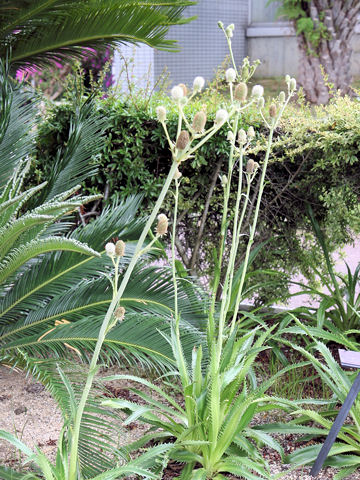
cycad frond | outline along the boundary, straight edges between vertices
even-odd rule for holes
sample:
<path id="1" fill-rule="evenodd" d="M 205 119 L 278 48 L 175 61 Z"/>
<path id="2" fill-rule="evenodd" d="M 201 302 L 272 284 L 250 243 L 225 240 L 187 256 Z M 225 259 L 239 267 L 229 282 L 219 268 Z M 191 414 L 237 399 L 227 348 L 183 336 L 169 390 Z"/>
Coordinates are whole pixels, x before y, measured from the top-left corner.
<path id="1" fill-rule="evenodd" d="M 70 120 L 68 138 L 65 146 L 59 149 L 57 153 L 56 160 L 52 166 L 47 185 L 43 191 L 44 195 L 40 200 L 48 200 L 59 195 L 81 183 L 83 180 L 96 173 L 97 169 L 94 158 L 101 150 L 103 146 L 103 133 L 108 123 L 106 116 L 100 119 L 96 111 L 95 101 L 91 97 L 77 107 Z"/>
<path id="2" fill-rule="evenodd" d="M 0 284 L 4 282 L 4 281 L 29 260 L 39 255 L 56 250 L 62 250 L 85 254 L 92 256 L 97 256 L 98 253 L 86 245 L 72 239 L 56 237 L 48 237 L 45 239 L 34 240 L 29 242 L 18 249 L 13 249 L 9 255 L 0 263 Z"/>
<path id="3" fill-rule="evenodd" d="M 35 133 L 34 128 L 37 122 L 38 114 L 34 100 L 34 96 L 24 91 L 20 91 L 18 87 L 13 87 L 7 75 L 6 67 L 1 59 L 0 61 L 0 160 L 0 191 L 4 187 L 22 160 L 29 157 L 34 150 L 35 146 L 33 141 Z"/>
<path id="4" fill-rule="evenodd" d="M 68 351 L 65 343 L 86 352 L 92 349 L 97 337 L 99 323 L 105 314 L 112 297 L 110 282 L 102 273 L 112 271 L 112 262 L 103 252 L 102 257 L 84 257 L 71 252 L 57 252 L 45 255 L 25 268 L 15 283 L 8 286 L 0 300 L 0 346 L 3 354 L 15 348 L 23 348 L 31 354 L 45 354 L 51 350 L 58 355 L 63 355 Z M 104 356 L 111 354 L 112 358 L 135 359 L 147 365 L 171 365 L 172 351 L 163 335 L 170 335 L 169 323 L 174 311 L 174 296 L 171 272 L 164 267 L 155 267 L 140 263 L 135 269 L 121 301 L 126 310 L 126 321 L 112 330 L 109 335 Z M 135 219 L 140 197 L 133 197 L 112 208 L 108 208 L 93 222 L 74 231 L 70 238 L 80 240 L 97 250 L 103 250 L 104 244 L 114 236 L 118 236 L 126 242 L 125 255 L 121 261 L 124 269 L 133 255 L 134 243 L 130 241 L 138 236 L 144 220 Z M 197 288 L 190 289 L 189 279 L 179 279 L 179 304 L 182 314 L 186 355 L 190 358 L 192 346 L 202 340 L 201 327 L 205 318 L 203 312 L 207 297 Z M 73 323 L 66 330 L 60 326 L 41 339 L 46 332 L 54 328 L 54 322 L 63 319 Z M 181 288 L 184 283 L 188 288 Z M 83 318 L 92 318 L 87 321 Z"/>
<path id="5" fill-rule="evenodd" d="M 168 0 L 160 2 L 145 0 L 141 1 L 135 0 L 84 0 L 76 2 L 69 0 L 62 1 L 56 0 L 25 2 L 20 0 L 16 1 L 8 1 L 8 10 L 0 10 L 0 56 L 4 54 L 10 44 L 12 48 L 12 58 L 15 63 L 23 65 L 42 65 L 68 58 L 81 58 L 90 54 L 88 48 L 103 49 L 107 46 L 115 46 L 121 43 L 129 43 L 133 44 L 144 43 L 160 49 L 174 49 L 174 41 L 164 39 L 170 26 L 188 21 L 182 18 L 182 14 L 185 7 L 194 3 L 187 0 Z"/>
<path id="6" fill-rule="evenodd" d="M 130 313 L 125 315 L 125 320 L 114 327 L 106 337 L 102 354 L 102 358 L 112 362 L 119 361 L 134 365 L 134 360 L 145 367 L 157 367 L 161 369 L 170 368 L 174 363 L 173 352 L 166 338 L 170 333 L 169 321 L 144 313 L 142 315 Z M 50 350 L 59 357 L 69 352 L 69 346 L 78 350 L 81 356 L 86 357 L 93 348 L 96 342 L 103 317 L 92 316 L 67 325 L 52 326 L 40 336 L 38 334 L 31 336 L 29 334 L 21 336 L 16 341 L 10 342 L 3 348 L 3 352 L 13 352 L 20 348 L 33 354 L 47 356 Z M 181 322 L 184 355 L 190 360 L 193 347 L 204 342 L 204 336 L 196 329 L 186 322 Z"/>
<path id="7" fill-rule="evenodd" d="M 79 456 L 84 478 L 90 478 L 106 470 L 113 468 L 119 460 L 123 463 L 124 458 L 119 447 L 118 443 L 121 432 L 119 417 L 108 409 L 101 406 L 101 400 L 103 396 L 103 387 L 96 381 L 88 400 L 81 428 L 79 446 Z M 86 367 L 64 360 L 45 359 L 33 358 L 19 349 L 14 356 L 8 355 L 6 359 L 7 363 L 18 367 L 30 373 L 46 387 L 58 404 L 62 413 L 65 423 L 72 423 L 70 399 L 67 388 L 63 381 L 62 377 L 66 376 L 66 382 L 70 382 L 74 395 L 75 402 L 79 401 L 86 376 Z"/>

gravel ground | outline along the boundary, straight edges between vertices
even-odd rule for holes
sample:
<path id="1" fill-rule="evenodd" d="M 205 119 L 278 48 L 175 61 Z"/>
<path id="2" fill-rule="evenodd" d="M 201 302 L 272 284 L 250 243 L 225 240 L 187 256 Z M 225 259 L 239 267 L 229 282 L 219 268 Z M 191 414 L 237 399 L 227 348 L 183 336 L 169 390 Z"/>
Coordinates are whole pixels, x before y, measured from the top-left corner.
<path id="1" fill-rule="evenodd" d="M 46 392 L 42 385 L 22 373 L 0 366 L 0 428 L 15 434 L 26 444 L 31 448 L 38 446 L 52 459 L 55 454 L 57 437 L 62 425 L 61 414 L 50 394 Z M 19 456 L 11 445 L 4 441 L 0 440 L 0 464 L 15 467 L 19 464 Z M 268 460 L 273 474 L 286 471 L 289 467 L 279 462 L 277 453 L 268 449 L 264 450 L 264 454 Z M 310 467 L 304 467 L 285 474 L 282 478 L 286 480 L 313 480 L 309 473 Z M 145 429 L 144 425 L 136 424 L 134 429 L 124 431 L 124 444 L 134 440 L 142 435 Z M 321 480 L 333 479 L 336 472 L 333 468 L 325 468 L 316 479 Z M 293 448 L 292 439 L 288 440 L 284 439 L 282 445 L 287 452 Z M 360 470 L 351 476 L 351 480 L 360 480 Z M 260 424 L 262 419 L 258 418 Z"/>

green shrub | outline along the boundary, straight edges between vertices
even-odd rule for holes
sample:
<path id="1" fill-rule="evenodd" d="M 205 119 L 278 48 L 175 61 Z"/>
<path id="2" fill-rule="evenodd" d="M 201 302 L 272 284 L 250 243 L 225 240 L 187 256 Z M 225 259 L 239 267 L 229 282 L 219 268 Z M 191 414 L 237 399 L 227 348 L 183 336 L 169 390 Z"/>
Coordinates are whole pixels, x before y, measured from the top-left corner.
<path id="1" fill-rule="evenodd" d="M 359 103 L 346 97 L 334 99 L 328 106 L 322 106 L 312 110 L 303 104 L 294 105 L 282 121 L 276 135 L 271 162 L 268 171 L 268 183 L 265 194 L 255 244 L 268 240 L 267 247 L 262 250 L 251 268 L 256 269 L 261 265 L 291 274 L 299 270 L 308 278 L 314 280 L 312 270 L 309 265 L 314 263 L 321 268 L 323 260 L 316 258 L 316 246 L 305 210 L 306 203 L 310 204 L 316 213 L 316 219 L 331 240 L 328 247 L 331 252 L 350 240 L 359 231 L 358 176 L 358 161 L 360 157 Z M 161 103 L 167 107 L 169 133 L 173 135 L 176 128 L 175 114 L 167 97 L 156 93 L 151 100 L 143 104 L 112 97 L 100 101 L 98 108 L 99 115 L 105 115 L 111 122 L 99 161 L 100 171 L 85 183 L 85 192 L 91 194 L 104 193 L 105 203 L 110 202 L 119 194 L 122 198 L 134 192 L 144 194 L 146 208 L 150 210 L 157 195 L 171 159 L 164 134 L 155 119 L 155 107 Z M 211 273 L 212 252 L 218 238 L 217 228 L 220 216 L 221 178 L 228 147 L 226 126 L 198 151 L 192 161 L 182 166 L 183 184 L 179 207 L 182 212 L 178 225 L 183 245 L 179 252 L 183 262 L 191 273 Z M 73 105 L 66 103 L 53 106 L 41 127 L 38 147 L 40 160 L 32 171 L 38 183 L 49 173 L 58 146 L 64 139 Z M 253 280 L 265 284 L 258 292 L 258 301 L 284 298 L 287 291 L 287 279 L 277 277 L 276 284 L 267 282 L 267 272 Z M 215 109 L 221 105 L 221 97 L 212 91 L 199 97 L 187 112 L 190 122 L 194 111 L 204 108 L 211 123 Z M 245 129 L 252 124 L 257 131 L 258 143 L 253 152 L 253 159 L 262 160 L 264 143 L 261 130 L 256 128 L 262 122 L 254 108 L 241 119 L 241 127 Z M 243 233 L 248 234 L 252 211 L 244 223 Z M 172 209 L 172 198 L 167 200 L 166 210 L 169 216 Z M 231 193 L 230 206 L 234 205 L 235 192 Z M 252 197 L 256 196 L 256 183 L 252 189 Z M 94 205 L 93 210 L 99 209 L 104 205 Z M 239 256 L 238 267 L 243 259 Z"/>

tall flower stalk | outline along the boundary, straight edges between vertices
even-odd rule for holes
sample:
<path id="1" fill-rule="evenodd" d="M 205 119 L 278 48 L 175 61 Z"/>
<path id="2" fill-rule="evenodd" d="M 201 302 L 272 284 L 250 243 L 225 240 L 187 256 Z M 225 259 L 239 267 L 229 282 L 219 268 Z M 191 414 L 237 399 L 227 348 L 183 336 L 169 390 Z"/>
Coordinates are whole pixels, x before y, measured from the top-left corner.
<path id="1" fill-rule="evenodd" d="M 176 143 L 171 142 L 166 123 L 166 109 L 160 106 L 157 110 L 158 119 L 162 124 L 169 143 L 172 159 L 171 167 L 160 194 L 138 241 L 132 258 L 124 274 L 119 287 L 117 286 L 119 261 L 114 261 L 115 273 L 113 285 L 114 292 L 112 301 L 109 307 L 99 332 L 98 338 L 90 364 L 89 371 L 82 395 L 77 408 L 73 426 L 69 465 L 69 480 L 76 480 L 78 471 L 78 448 L 81 424 L 86 403 L 98 369 L 97 365 L 103 343 L 107 334 L 116 322 L 114 315 L 134 268 L 140 257 L 144 252 L 143 245 L 158 214 L 172 182 L 177 175 L 178 169 L 182 162 L 187 160 L 198 148 L 212 137 L 223 125 L 228 119 L 229 115 L 222 116 L 208 131 L 199 133 L 190 128 L 190 132 L 181 129 L 183 116 L 179 115 Z M 172 89 L 171 96 L 181 110 L 181 105 L 187 102 L 183 87 L 177 86 Z M 200 76 L 194 79 L 193 93 L 190 99 L 203 88 L 205 82 Z M 180 317 L 179 317 L 176 298 L 175 303 L 175 325 L 176 335 L 179 340 L 179 348 L 181 351 L 179 325 Z M 183 354 L 181 353 L 177 361 L 185 367 Z M 193 141 L 202 137 L 195 146 L 192 146 Z M 183 377 L 186 382 L 185 368 L 182 368 Z M 234 113 L 235 109 L 230 112 L 230 117 Z M 161 237 L 161 232 L 156 235 Z M 176 288 L 176 280 L 174 276 Z"/>
<path id="2" fill-rule="evenodd" d="M 178 108 L 178 122 L 176 139 L 172 142 L 166 126 L 166 109 L 161 106 L 157 108 L 157 116 L 163 127 L 173 158 L 181 171 L 181 162 L 192 155 L 223 126 L 228 126 L 229 156 L 226 174 L 222 176 L 223 196 L 223 208 L 220 229 L 220 236 L 208 314 L 206 359 L 201 344 L 194 346 L 191 363 L 186 361 L 182 348 L 180 325 L 181 315 L 176 298 L 170 341 L 174 355 L 183 399 L 183 403 L 148 381 L 135 376 L 121 375 L 106 378 L 107 380 L 126 379 L 145 385 L 162 397 L 163 403 L 137 391 L 148 407 L 116 399 L 106 400 L 104 404 L 132 414 L 139 420 L 156 427 L 151 430 L 151 438 L 175 440 L 168 453 L 169 457 L 186 463 L 181 474 L 183 480 L 223 478 L 221 474 L 226 472 L 252 480 L 256 471 L 260 478 L 271 478 L 264 460 L 253 444 L 259 441 L 259 433 L 248 425 L 260 404 L 272 400 L 264 394 L 281 372 L 259 386 L 247 379 L 257 354 L 271 333 L 271 329 L 261 332 L 254 330 L 238 338 L 236 320 L 245 277 L 241 277 L 236 303 L 236 310 L 231 325 L 227 325 L 237 252 L 239 247 L 245 215 L 248 209 L 251 184 L 261 170 L 259 191 L 245 256 L 245 273 L 248 264 L 250 252 L 254 239 L 269 158 L 273 134 L 283 111 L 295 89 L 294 80 L 288 79 L 288 95 L 280 94 L 278 103 L 272 105 L 265 115 L 264 110 L 263 87 L 256 85 L 248 99 L 246 82 L 255 70 L 246 59 L 240 69 L 230 68 L 224 74 L 229 85 L 230 102 L 216 112 L 214 124 L 206 130 L 206 117 L 204 112 L 196 112 L 192 122 L 187 118 L 184 107 L 203 86 L 204 82 L 199 76 L 194 80 L 193 91 L 189 96 L 184 85 L 176 85 L 170 93 Z M 251 159 L 245 162 L 248 150 L 256 134 L 251 126 L 247 132 L 239 128 L 241 113 L 252 105 L 257 107 L 269 131 L 266 154 L 261 166 Z M 175 254 L 175 242 L 180 182 L 178 171 L 175 176 L 175 200 L 171 244 L 172 258 L 171 263 L 175 298 L 178 290 Z M 234 27 L 230 25 L 226 30 L 220 21 L 219 25 L 225 33 L 232 60 L 231 39 Z M 235 208 L 230 208 L 231 187 L 237 173 Z M 261 436 L 261 440 L 282 452 L 275 440 Z M 223 279 L 221 300 L 217 302 L 217 291 Z M 228 259 L 223 278 L 222 274 L 225 252 Z M 231 242 L 227 242 L 231 221 Z"/>

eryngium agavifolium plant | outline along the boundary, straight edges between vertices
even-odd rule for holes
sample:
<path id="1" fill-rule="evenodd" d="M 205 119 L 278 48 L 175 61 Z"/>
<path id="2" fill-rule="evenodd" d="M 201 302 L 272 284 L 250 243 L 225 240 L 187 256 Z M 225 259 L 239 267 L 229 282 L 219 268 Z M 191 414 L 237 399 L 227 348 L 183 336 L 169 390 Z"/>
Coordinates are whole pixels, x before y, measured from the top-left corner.
<path id="1" fill-rule="evenodd" d="M 175 188 L 174 194 L 175 202 L 172 230 L 172 267 L 174 288 L 177 293 L 177 277 L 174 242 L 176 229 L 179 189 L 181 185 L 181 163 L 186 160 L 220 128 L 228 128 L 229 154 L 227 169 L 221 179 L 223 190 L 223 213 L 220 228 L 221 239 L 216 256 L 215 277 L 212 283 L 209 305 L 204 305 L 208 314 L 206 355 L 202 345 L 194 346 L 191 364 L 187 363 L 183 353 L 180 326 L 181 313 L 176 302 L 171 335 L 169 339 L 177 365 L 172 389 L 176 394 L 171 394 L 147 380 L 128 375 L 108 376 L 107 380 L 126 379 L 151 389 L 156 395 L 156 399 L 143 392 L 141 388 L 130 388 L 142 400 L 141 404 L 122 399 L 105 400 L 104 405 L 120 409 L 129 415 L 126 423 L 139 420 L 151 425 L 150 433 L 132 447 L 137 448 L 151 439 L 176 440 L 168 453 L 169 458 L 185 463 L 181 479 L 201 479 L 224 478 L 221 473 L 229 473 L 249 479 L 262 478 L 271 478 L 266 464 L 255 445 L 259 442 L 268 444 L 282 455 L 282 450 L 279 444 L 267 434 L 249 426 L 255 413 L 271 407 L 271 402 L 276 403 L 276 409 L 289 403 L 278 398 L 275 402 L 265 393 L 279 374 L 259 386 L 252 371 L 252 366 L 259 352 L 265 348 L 265 342 L 272 333 L 270 329 L 262 331 L 256 328 L 240 338 L 237 334 L 237 319 L 250 252 L 254 239 L 274 131 L 286 106 L 296 89 L 296 81 L 287 76 L 287 94 L 282 93 L 278 100 L 265 109 L 262 85 L 254 86 L 249 96 L 246 82 L 255 70 L 246 59 L 240 72 L 233 61 L 233 67 L 227 70 L 225 76 L 229 86 L 229 99 L 216 113 L 214 123 L 205 131 L 206 115 L 202 110 L 189 119 L 183 109 L 204 86 L 204 79 L 196 76 L 191 93 L 181 84 L 172 88 L 171 96 L 178 109 L 178 125 L 176 139 L 171 139 L 166 126 L 166 109 L 162 106 L 157 107 L 157 116 L 164 129 L 173 159 L 173 164 L 169 178 L 174 178 Z M 248 209 L 250 186 L 255 179 L 259 179 L 259 188 L 245 254 L 245 263 L 230 324 L 227 323 L 234 273 L 235 263 L 243 220 Z M 247 132 L 239 128 L 239 118 L 245 110 L 256 104 L 268 130 L 267 149 L 261 165 L 246 157 L 255 135 L 254 129 L 250 127 Z M 237 195 L 234 210 L 230 212 L 229 201 L 233 177 L 237 179 Z M 231 42 L 234 26 L 230 25 L 225 29 L 220 21 L 219 26 L 224 31 L 230 50 L 230 55 L 233 60 Z M 227 265 L 221 264 L 232 219 L 231 236 Z M 222 299 L 217 303 L 216 294 L 221 278 L 224 278 Z"/>

